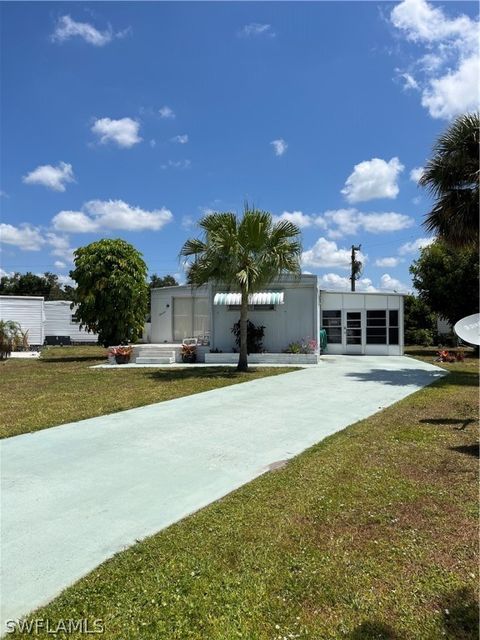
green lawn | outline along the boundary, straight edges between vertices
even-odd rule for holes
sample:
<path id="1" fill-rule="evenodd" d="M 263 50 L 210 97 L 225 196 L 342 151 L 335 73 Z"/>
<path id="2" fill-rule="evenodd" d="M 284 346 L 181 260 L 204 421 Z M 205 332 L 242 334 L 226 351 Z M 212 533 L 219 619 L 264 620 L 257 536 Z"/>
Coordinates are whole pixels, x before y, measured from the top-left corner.
<path id="1" fill-rule="evenodd" d="M 261 368 L 245 373 L 239 373 L 229 367 L 172 369 L 90 369 L 92 365 L 106 363 L 106 350 L 100 347 L 86 346 L 82 347 L 53 347 L 43 350 L 40 360 L 11 359 L 0 362 L 0 388 L 3 399 L 0 417 L 0 437 L 8 437 L 65 423 L 106 414 L 205 391 L 293 370 L 289 368 Z"/>
<path id="2" fill-rule="evenodd" d="M 267 474 L 198 513 L 115 556 L 60 595 L 55 601 L 28 617 L 48 618 L 53 626 L 62 618 L 101 619 L 106 629 L 102 637 L 114 640 L 228 640 L 339 639 L 360 640 L 464 640 L 477 638 L 478 613 L 475 594 L 478 577 L 477 549 L 478 401 L 478 359 L 446 366 L 452 374 L 389 408 L 330 437 L 277 470 Z"/>

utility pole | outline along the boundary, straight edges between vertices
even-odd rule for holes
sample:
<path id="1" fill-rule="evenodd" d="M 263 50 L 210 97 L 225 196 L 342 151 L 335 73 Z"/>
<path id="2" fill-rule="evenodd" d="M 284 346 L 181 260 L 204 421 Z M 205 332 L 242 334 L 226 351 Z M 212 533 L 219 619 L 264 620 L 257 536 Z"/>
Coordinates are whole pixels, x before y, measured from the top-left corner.
<path id="1" fill-rule="evenodd" d="M 362 267 L 362 263 L 356 259 L 356 252 L 361 250 L 361 245 L 356 246 L 352 244 L 351 249 L 351 278 L 350 276 L 351 284 L 351 291 L 354 292 L 355 290 L 355 283 L 358 275 Z"/>

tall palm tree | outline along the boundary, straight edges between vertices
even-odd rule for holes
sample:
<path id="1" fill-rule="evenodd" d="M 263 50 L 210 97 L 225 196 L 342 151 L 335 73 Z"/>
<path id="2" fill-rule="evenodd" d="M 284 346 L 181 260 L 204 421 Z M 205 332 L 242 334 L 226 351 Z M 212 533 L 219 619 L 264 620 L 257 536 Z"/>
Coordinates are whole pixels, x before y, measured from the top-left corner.
<path id="1" fill-rule="evenodd" d="M 419 184 L 427 188 L 436 200 L 432 210 L 426 217 L 424 224 L 427 230 L 436 233 L 449 244 L 453 246 L 466 246 L 478 244 L 479 222 L 479 113 L 463 115 L 457 118 L 452 124 L 439 138 L 433 150 L 433 156 L 426 165 Z"/>
<path id="2" fill-rule="evenodd" d="M 300 229 L 290 221 L 282 220 L 274 224 L 270 213 L 250 208 L 246 203 L 243 216 L 239 217 L 233 213 L 216 213 L 208 214 L 200 220 L 199 225 L 203 233 L 203 238 L 187 240 L 181 250 L 180 256 L 195 258 L 189 265 L 187 281 L 194 286 L 200 286 L 211 281 L 240 289 L 241 294 L 240 333 L 240 352 L 237 370 L 244 371 L 248 370 L 247 352 L 248 296 L 265 286 L 275 278 L 285 273 L 300 274 L 300 258 L 301 252 Z"/>

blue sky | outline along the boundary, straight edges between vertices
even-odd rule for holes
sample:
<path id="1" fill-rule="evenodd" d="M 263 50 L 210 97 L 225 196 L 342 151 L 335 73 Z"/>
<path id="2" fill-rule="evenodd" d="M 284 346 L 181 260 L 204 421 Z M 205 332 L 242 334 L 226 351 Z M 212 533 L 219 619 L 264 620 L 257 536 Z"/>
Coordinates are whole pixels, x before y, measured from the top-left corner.
<path id="1" fill-rule="evenodd" d="M 362 243 L 364 272 L 359 289 L 409 289 L 408 266 L 428 240 L 420 224 L 431 203 L 416 182 L 436 137 L 458 113 L 474 109 L 478 101 L 478 20 L 476 3 L 428 3 L 423 0 L 404 0 L 399 3 L 354 2 L 278 3 L 115 3 L 1 3 L 2 20 L 1 263 L 2 272 L 55 271 L 65 280 L 72 265 L 72 250 L 101 237 L 123 237 L 142 252 L 151 273 L 183 275 L 177 252 L 186 238 L 196 234 L 195 222 L 208 210 L 241 210 L 245 199 L 279 217 L 291 218 L 303 228 L 303 270 L 318 274 L 326 288 L 347 287 L 349 247 Z"/>

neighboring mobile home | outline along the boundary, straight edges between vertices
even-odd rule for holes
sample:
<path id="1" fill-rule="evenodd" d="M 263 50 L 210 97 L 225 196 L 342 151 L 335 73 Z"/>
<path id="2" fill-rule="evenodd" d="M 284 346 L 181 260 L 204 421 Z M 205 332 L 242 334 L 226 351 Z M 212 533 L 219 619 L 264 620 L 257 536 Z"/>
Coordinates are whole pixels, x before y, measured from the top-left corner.
<path id="1" fill-rule="evenodd" d="M 44 303 L 45 311 L 45 338 L 47 343 L 64 342 L 66 337 L 69 341 L 76 343 L 96 343 L 98 339 L 97 334 L 92 333 L 83 328 L 81 330 L 79 322 L 74 319 L 75 308 L 71 309 L 71 301 L 57 300 L 59 301 L 47 301 Z"/>
<path id="2" fill-rule="evenodd" d="M 44 329 L 45 322 L 44 305 L 44 297 L 16 296 L 0 296 L 0 320 L 17 322 L 23 331 L 28 331 L 28 341 L 31 346 L 39 346 L 43 345 L 45 336 Z"/>
<path id="3" fill-rule="evenodd" d="M 403 331 L 403 295 L 396 293 L 375 293 L 328 291 L 319 289 L 317 276 L 303 274 L 298 278 L 286 276 L 271 284 L 263 291 L 253 295 L 251 299 L 249 318 L 255 325 L 263 325 L 265 329 L 263 345 L 269 354 L 284 352 L 289 344 L 304 339 L 313 339 L 319 342 L 320 329 L 325 329 L 327 336 L 326 354 L 391 355 L 402 355 L 404 342 Z M 183 285 L 152 290 L 151 317 L 151 342 L 157 344 L 165 343 L 178 344 L 185 338 L 195 337 L 208 344 L 208 351 L 218 351 L 231 354 L 235 348 L 235 339 L 231 329 L 239 317 L 240 305 L 240 294 L 225 287 L 210 284 L 197 288 Z"/>

